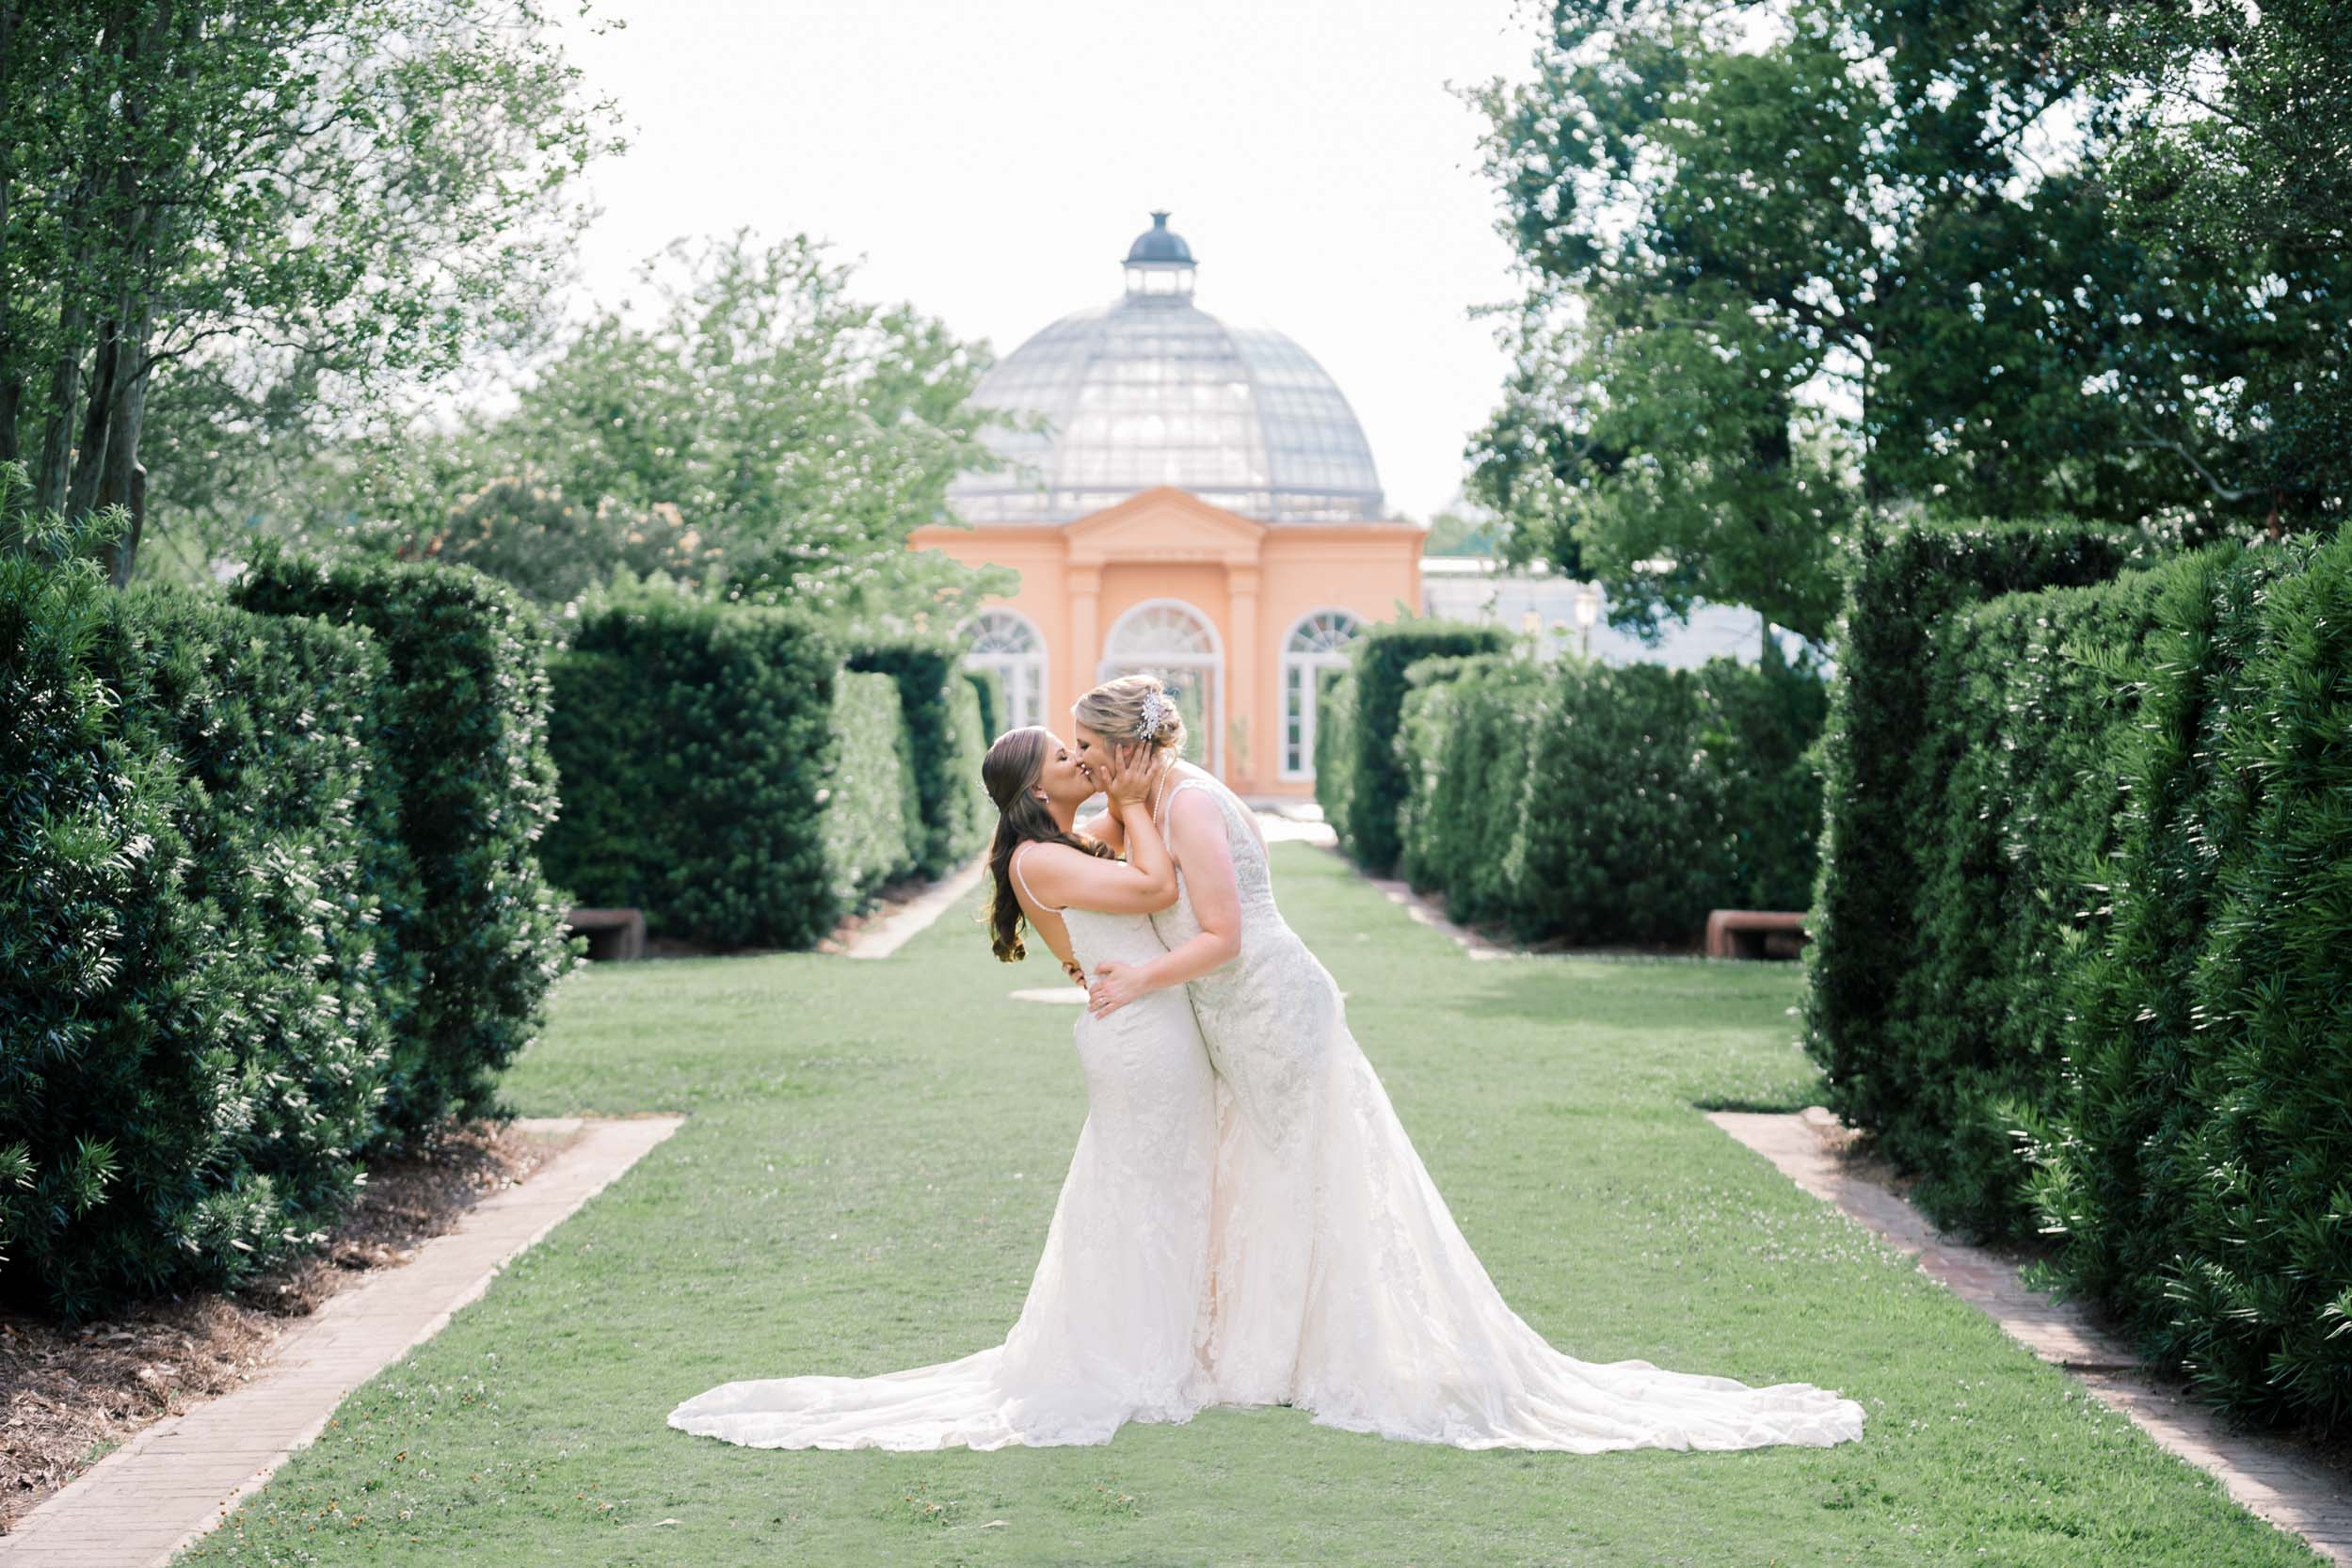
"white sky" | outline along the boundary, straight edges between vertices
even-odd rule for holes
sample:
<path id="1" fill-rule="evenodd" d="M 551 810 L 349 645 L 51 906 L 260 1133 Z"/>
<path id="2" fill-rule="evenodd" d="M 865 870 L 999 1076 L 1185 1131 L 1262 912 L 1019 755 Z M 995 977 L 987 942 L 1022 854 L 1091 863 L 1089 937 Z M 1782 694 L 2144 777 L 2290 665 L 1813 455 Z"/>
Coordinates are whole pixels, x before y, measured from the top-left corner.
<path id="1" fill-rule="evenodd" d="M 1525 75 L 1533 36 L 1512 0 L 1201 0 L 1148 6 L 1108 0 L 597 0 L 597 13 L 627 24 L 600 38 L 574 29 L 566 46 L 594 91 L 617 98 L 632 146 L 591 176 L 601 214 L 584 244 L 584 285 L 600 300 L 628 295 L 633 264 L 673 238 L 750 228 L 766 239 L 802 231 L 834 242 L 839 259 L 861 258 L 856 291 L 868 300 L 907 301 L 1004 354 L 1057 316 L 1117 296 L 1124 248 L 1160 206 L 1200 260 L 1197 303 L 1226 321 L 1282 328 L 1331 371 L 1367 429 L 1393 512 L 1426 519 L 1460 488 L 1463 442 L 1496 402 L 1508 364 L 1471 306 L 1515 297 L 1491 186 L 1479 168 L 1480 117 L 1446 87 Z"/>

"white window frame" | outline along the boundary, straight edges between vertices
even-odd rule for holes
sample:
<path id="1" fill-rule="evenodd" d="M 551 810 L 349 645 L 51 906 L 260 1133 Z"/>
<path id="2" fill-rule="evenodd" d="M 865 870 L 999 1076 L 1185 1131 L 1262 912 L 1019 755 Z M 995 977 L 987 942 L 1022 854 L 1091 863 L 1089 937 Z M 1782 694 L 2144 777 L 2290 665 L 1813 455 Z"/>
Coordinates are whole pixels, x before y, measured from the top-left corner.
<path id="1" fill-rule="evenodd" d="M 1302 614 L 1284 635 L 1280 659 L 1279 778 L 1292 783 L 1314 781 L 1320 671 L 1348 665 L 1350 655 L 1345 649 L 1297 649 L 1292 647 L 1311 622 L 1320 617 L 1343 619 L 1352 627 L 1350 643 L 1364 635 L 1368 624 L 1363 616 L 1342 607 L 1325 605 Z M 1293 698 L 1299 701 L 1299 753 L 1294 762 L 1289 741 Z"/>
<path id="2" fill-rule="evenodd" d="M 1207 669 L 1209 673 L 1208 736 L 1204 759 L 1208 772 L 1223 778 L 1225 695 L 1225 648 L 1215 619 L 1192 602 L 1170 596 L 1143 600 L 1123 612 L 1103 640 L 1103 654 L 1097 668 L 1097 680 L 1106 680 L 1129 673 L 1160 673 L 1176 667 Z M 1208 652 L 1170 652 L 1123 656 L 1116 652 L 1122 634 L 1130 623 L 1153 610 L 1176 609 L 1198 624 L 1210 648 Z"/>
<path id="3" fill-rule="evenodd" d="M 967 667 L 995 671 L 1005 696 L 1005 729 L 1042 726 L 1050 690 L 1049 651 L 1040 630 L 1031 618 L 1009 606 L 998 605 L 985 608 L 967 622 L 958 636 L 968 643 L 980 623 L 995 616 L 1018 624 L 1033 646 L 1027 651 L 974 651 L 968 648 L 963 660 Z M 1024 678 L 1033 676 L 1033 700 Z"/>

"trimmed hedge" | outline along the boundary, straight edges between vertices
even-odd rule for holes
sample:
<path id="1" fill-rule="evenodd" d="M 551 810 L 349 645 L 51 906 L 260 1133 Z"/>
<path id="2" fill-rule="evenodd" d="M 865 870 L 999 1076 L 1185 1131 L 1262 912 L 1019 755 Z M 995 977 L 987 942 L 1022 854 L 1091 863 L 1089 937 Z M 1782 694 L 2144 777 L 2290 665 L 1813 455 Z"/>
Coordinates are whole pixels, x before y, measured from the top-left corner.
<path id="1" fill-rule="evenodd" d="M 1882 1080 L 1879 1046 L 1895 1007 L 1896 982 L 1917 962 L 1922 945 L 1920 837 L 1948 762 L 1935 752 L 1936 627 L 1957 609 L 2010 592 L 2105 582 L 2124 568 L 2129 544 L 2114 532 L 2056 524 L 1994 524 L 1971 527 L 1863 528 L 1847 567 L 1844 606 L 1834 636 L 1838 667 L 1821 747 L 1824 803 L 1822 853 L 1807 951 L 1806 1046 L 1827 1074 L 1833 1108 L 1858 1125 L 1879 1127 L 1903 1100 L 1895 1081 Z"/>
<path id="2" fill-rule="evenodd" d="M 2037 634 L 2031 602 L 2013 597 L 1979 618 L 1974 607 L 2047 587 L 2088 588 L 2114 580 L 2127 564 L 2128 537 L 2108 530 L 2046 523 L 1865 529 L 1848 564 L 1846 602 L 1837 636 L 1839 670 L 1822 745 L 1825 819 L 1807 964 L 1806 1048 L 1825 1070 L 1830 1105 L 1850 1123 L 1871 1128 L 1901 1169 L 1927 1174 L 1921 1200 L 1947 1223 L 2013 1233 L 2024 1212 L 2005 1135 L 1986 1143 L 2010 1092 L 2043 1069 L 1996 1053 L 1993 1029 L 2038 1052 L 2051 1041 L 2055 1019 L 2040 1016 L 1999 1022 L 2012 1005 L 2001 987 L 2019 979 L 2019 957 L 2054 949 L 2081 901 L 2026 881 L 2013 897 L 2002 888 L 2005 836 L 2014 844 L 2030 825 L 2004 802 L 2009 785 L 2045 801 L 2039 754 L 2060 725 L 2105 727 L 2104 682 L 2071 680 L 2059 656 L 2066 635 Z M 2000 762 L 2008 781 L 1964 764 L 1972 736 L 1978 744 L 2024 745 L 2028 755 Z M 2084 803 L 2093 816 L 2112 807 L 2111 791 L 2093 789 Z M 2086 600 L 2066 606 L 2062 621 L 2100 613 Z M 1973 877 L 1986 878 L 1980 897 L 1955 898 Z M 2005 936 L 2002 920 L 2021 920 L 2028 930 Z"/>
<path id="3" fill-rule="evenodd" d="M 2242 1415 L 2339 1427 L 2352 1409 L 2352 1244 L 2342 1221 L 2352 1201 L 2352 533 L 2256 548 L 2224 545 L 2133 571 L 2117 539 L 1976 530 L 1872 537 L 1858 562 L 1826 763 L 1832 780 L 1808 1044 L 1829 1071 L 1839 1109 L 1922 1177 L 1917 1193 L 1944 1222 L 2001 1234 L 2056 1236 L 2056 1275 L 2119 1315 L 2152 1357 L 2186 1371 L 2203 1396 Z M 2063 585 L 1995 595 L 2038 576 Z"/>
<path id="4" fill-rule="evenodd" d="M 824 816 L 830 898 L 837 914 L 856 910 L 878 887 L 914 870 L 931 837 L 920 813 L 916 773 L 899 684 L 888 673 L 844 671 L 837 679 L 831 721 L 836 749 Z"/>
<path id="5" fill-rule="evenodd" d="M 994 670 L 967 667 L 961 672 L 974 691 L 978 701 L 980 717 L 980 732 L 984 739 L 983 750 L 1006 729 L 1008 710 L 1000 680 Z"/>
<path id="6" fill-rule="evenodd" d="M 1712 906 L 1792 911 L 1809 908 L 1817 872 L 1823 800 L 1816 749 L 1826 724 L 1830 685 L 1812 664 L 1790 666 L 1776 642 L 1767 639 L 1762 664 L 1752 666 L 1728 659 L 1710 660 L 1698 673 L 1707 712 L 1700 738 L 1710 765 L 1719 771 L 1731 838 L 1728 883 L 1715 892 Z"/>
<path id="7" fill-rule="evenodd" d="M 1401 847 L 1398 871 L 1418 890 L 1443 892 L 1449 918 L 1465 922 L 1497 919 L 1510 908 L 1505 869 L 1528 782 L 1528 756 L 1544 693 L 1546 666 L 1505 654 L 1423 660 L 1411 666 L 1398 744 L 1408 774 L 1408 797 L 1400 818 Z"/>
<path id="8" fill-rule="evenodd" d="M 387 663 L 365 631 L 247 614 L 186 592 L 113 593 L 91 563 L 0 556 L 0 1233 L 7 1297 L 78 1317 L 168 1289 L 231 1284 L 310 1240 L 353 1189 L 356 1155 L 374 1134 L 392 1044 L 414 998 L 414 968 L 378 936 L 379 900 L 409 897 L 413 872 L 397 833 L 390 775 L 376 752 Z"/>
<path id="9" fill-rule="evenodd" d="M 988 744 L 976 694 L 963 676 L 959 650 L 945 641 L 912 637 L 866 643 L 852 649 L 846 662 L 850 670 L 888 674 L 897 684 L 916 782 L 920 828 L 914 868 L 926 876 L 937 876 L 962 866 L 980 853 L 993 819 L 979 770 Z"/>
<path id="10" fill-rule="evenodd" d="M 2069 1073 L 2047 1122 L 2028 1118 L 2033 1195 L 2042 1226 L 2063 1240 L 2057 1266 L 2073 1288 L 2103 1300 L 2136 1330 L 2144 1351 L 2188 1372 L 2200 1394 L 2245 1415 L 2340 1428 L 2352 1409 L 2352 1239 L 2345 1227 L 2352 1200 L 2352 526 L 2329 539 L 2207 551 L 2166 568 L 2155 597 L 2157 633 L 2126 672 L 2141 691 L 2137 722 L 2120 736 L 2121 833 L 2100 875 L 2113 909 L 2101 941 L 2086 945 L 2062 977 Z"/>
<path id="11" fill-rule="evenodd" d="M 555 776 L 547 743 L 550 690 L 543 623 L 512 588 L 471 569 L 426 563 L 344 562 L 328 565 L 264 544 L 232 595 L 246 609 L 278 616 L 311 616 L 371 630 L 390 664 L 383 736 L 396 786 L 400 832 L 415 865 L 417 896 L 382 911 L 390 940 L 417 968 L 413 1020 L 395 1045 L 383 1114 L 387 1129 L 415 1133 L 451 1115 L 479 1115 L 494 1110 L 496 1075 L 540 1032 L 547 991 L 571 960 L 558 897 L 540 871 L 538 842 L 556 815 Z"/>
<path id="12" fill-rule="evenodd" d="M 1413 666 L 1397 751 L 1411 789 L 1399 821 L 1404 846 L 1400 868 L 1417 888 L 1441 892 L 1453 919 L 1505 921 L 1523 938 L 1684 943 L 1696 939 L 1709 909 L 1727 906 L 1801 907 L 1818 831 L 1819 793 L 1807 758 L 1828 701 L 1818 676 L 1775 660 L 1762 669 L 1718 658 L 1696 672 L 1492 656 L 1424 661 Z"/>
<path id="13" fill-rule="evenodd" d="M 1352 666 L 1343 668 L 1336 677 L 1320 684 L 1315 748 L 1315 797 L 1342 848 L 1352 842 L 1352 760 L 1356 713 L 1355 703 L 1356 682 Z"/>
<path id="14" fill-rule="evenodd" d="M 1706 710 L 1698 679 L 1689 672 L 1651 664 L 1620 666 L 1564 665 L 1547 694 L 1530 738 L 1531 765 L 1503 874 L 1508 889 L 1508 920 L 1525 938 L 1563 937 L 1574 943 L 1690 941 L 1730 881 L 1730 838 L 1721 776 L 1707 761 L 1701 736 Z"/>
<path id="15" fill-rule="evenodd" d="M 1345 851 L 1368 872 L 1384 876 L 1395 868 L 1401 847 L 1397 816 L 1409 792 L 1410 780 L 1397 755 L 1396 740 L 1409 686 L 1405 671 L 1420 659 L 1500 653 L 1509 649 L 1511 638 L 1499 629 L 1464 623 L 1410 619 L 1374 625 L 1357 641 L 1351 652 L 1350 710 L 1334 734 L 1336 744 L 1330 750 L 1338 766 L 1326 772 L 1319 759 L 1318 794 Z"/>
<path id="16" fill-rule="evenodd" d="M 584 605 L 571 646 L 556 660 L 552 744 L 565 783 L 566 815 L 548 838 L 549 869 L 585 903 L 642 907 L 650 933 L 718 947 L 812 947 L 886 882 L 906 874 L 941 844 L 940 821 L 961 833 L 962 808 L 945 792 L 939 822 L 924 819 L 919 759 L 904 719 L 910 683 L 928 693 L 933 760 L 971 750 L 967 775 L 977 778 L 978 697 L 969 683 L 945 674 L 935 688 L 928 675 L 949 667 L 906 658 L 892 671 L 844 671 L 840 648 L 828 629 L 797 610 L 706 600 L 654 583 L 605 593 Z"/>

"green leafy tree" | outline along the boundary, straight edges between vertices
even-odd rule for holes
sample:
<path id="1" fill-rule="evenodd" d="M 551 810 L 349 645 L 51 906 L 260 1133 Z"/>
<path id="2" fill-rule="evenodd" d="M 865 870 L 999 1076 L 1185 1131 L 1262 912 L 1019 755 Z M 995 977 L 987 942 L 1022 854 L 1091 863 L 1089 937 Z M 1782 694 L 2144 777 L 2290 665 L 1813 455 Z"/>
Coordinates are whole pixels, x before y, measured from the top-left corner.
<path id="1" fill-rule="evenodd" d="M 2200 407 L 2201 375 L 2244 373 L 2279 331 L 2246 258 L 2182 245 L 2164 225 L 2121 225 L 2082 69 L 2065 48 L 2079 19 L 2044 0 L 1804 0 L 1787 7 L 1651 0 L 1555 0 L 1531 80 L 1478 94 L 1492 125 L 1486 155 L 1528 281 L 1512 331 L 1517 359 L 1500 410 L 1471 444 L 1475 493 L 1511 519 L 1513 553 L 1546 554 L 1608 585 L 1613 621 L 1641 632 L 1704 600 L 1738 602 L 1817 642 L 1834 612 L 1833 545 L 1859 516 L 1938 510 L 1999 518 L 2061 513 L 2208 534 L 2259 515 L 2151 446 L 2143 416 L 2158 391 Z"/>
<path id="2" fill-rule="evenodd" d="M 613 142 L 552 37 L 540 0 L 0 0 L 0 461 L 23 456 L 33 473 L 32 509 L 77 517 L 113 502 L 129 505 L 134 524 L 111 548 L 110 575 L 120 584 L 135 570 L 147 501 L 141 450 L 150 402 L 169 400 L 176 382 L 233 419 L 276 396 L 288 422 L 435 378 L 534 323 L 582 216 L 574 177 Z"/>
<path id="3" fill-rule="evenodd" d="M 2344 516 L 2352 488 L 2352 24 L 2335 0 L 2270 0 L 2259 7 L 2143 0 L 2089 8 L 2065 40 L 2065 59 L 2099 88 L 2096 127 L 2112 151 L 2104 167 L 2117 222 L 2141 242 L 2173 246 L 2244 292 L 2167 324 L 2136 376 L 2117 378 L 2117 392 L 2129 400 L 2135 440 L 2193 474 L 2223 509 L 2260 509 L 2272 532 Z"/>
<path id="4" fill-rule="evenodd" d="M 765 246 L 741 232 L 724 240 L 674 244 L 642 269 L 654 299 L 645 321 L 620 310 L 601 312 L 522 392 L 515 412 L 484 434 L 467 459 L 481 474 L 523 473 L 558 486 L 583 506 L 673 507 L 702 539 L 696 574 L 711 590 L 759 602 L 791 601 L 849 617 L 955 620 L 984 593 L 1010 591 L 1002 572 L 974 570 L 904 548 L 911 531 L 942 517 L 946 486 L 958 470 L 986 462 L 967 398 L 987 358 L 910 306 L 879 307 L 852 297 L 852 271 L 805 234 Z"/>
<path id="5" fill-rule="evenodd" d="M 461 497 L 450 507 L 444 525 L 426 540 L 422 553 L 476 568 L 507 582 L 539 603 L 575 605 L 591 588 L 616 580 L 624 571 L 642 577 L 657 573 L 690 578 L 715 553 L 674 505 L 633 508 L 609 497 L 590 505 L 568 498 L 558 488 L 505 477 Z"/>

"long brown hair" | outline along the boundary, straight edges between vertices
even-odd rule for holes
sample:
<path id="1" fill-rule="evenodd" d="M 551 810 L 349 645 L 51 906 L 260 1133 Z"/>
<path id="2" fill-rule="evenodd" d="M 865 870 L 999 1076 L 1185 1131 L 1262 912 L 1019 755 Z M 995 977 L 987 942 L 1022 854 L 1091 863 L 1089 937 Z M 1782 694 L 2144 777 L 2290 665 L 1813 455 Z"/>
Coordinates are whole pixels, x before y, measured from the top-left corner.
<path id="1" fill-rule="evenodd" d="M 1012 888 L 1014 853 L 1026 841 L 1059 842 L 1100 857 L 1115 857 L 1110 848 L 1096 840 L 1062 830 L 1048 806 L 1030 792 L 1041 776 L 1049 731 L 1032 727 L 1008 731 L 994 742 L 983 761 L 983 782 L 1000 813 L 987 858 L 993 885 L 984 919 L 989 926 L 993 952 L 1001 962 L 1016 962 L 1027 956 L 1022 936 L 1027 918 Z"/>

